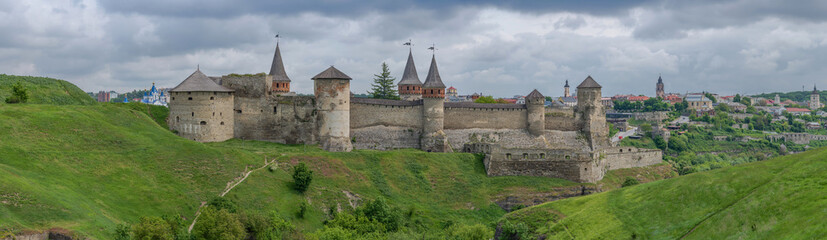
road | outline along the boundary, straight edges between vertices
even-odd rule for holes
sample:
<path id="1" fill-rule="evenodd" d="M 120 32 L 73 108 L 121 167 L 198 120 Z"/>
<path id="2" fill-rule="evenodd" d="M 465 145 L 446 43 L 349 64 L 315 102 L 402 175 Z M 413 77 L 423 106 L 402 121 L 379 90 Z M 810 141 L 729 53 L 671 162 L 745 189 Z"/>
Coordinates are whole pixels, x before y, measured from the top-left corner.
<path id="1" fill-rule="evenodd" d="M 624 132 L 619 132 L 614 135 L 611 140 L 613 144 L 614 143 L 617 142 L 621 140 L 621 137 L 624 138 L 634 135 L 637 129 L 636 127 L 629 127 L 630 128 L 626 131 Z"/>

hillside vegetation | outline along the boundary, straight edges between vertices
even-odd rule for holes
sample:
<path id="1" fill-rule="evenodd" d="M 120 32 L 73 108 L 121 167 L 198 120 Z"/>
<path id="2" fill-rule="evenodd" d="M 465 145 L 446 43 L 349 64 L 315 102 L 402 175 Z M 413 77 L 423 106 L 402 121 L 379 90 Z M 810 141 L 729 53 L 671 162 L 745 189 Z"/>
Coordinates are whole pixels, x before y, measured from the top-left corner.
<path id="1" fill-rule="evenodd" d="M 11 95 L 11 86 L 18 81 L 22 83 L 29 93 L 29 103 L 36 104 L 71 105 L 86 105 L 95 104 L 96 100 L 91 97 L 76 86 L 66 81 L 43 77 L 19 76 L 0 74 L 0 104 L 7 104 L 3 100 Z"/>
<path id="2" fill-rule="evenodd" d="M 823 220 L 827 212 L 827 147 L 803 153 L 674 178 L 592 195 L 547 203 L 507 214 L 500 222 L 512 233 L 523 233 L 527 236 L 543 235 L 550 239 L 633 239 L 637 238 L 662 239 L 815 239 L 827 237 L 827 224 Z"/>

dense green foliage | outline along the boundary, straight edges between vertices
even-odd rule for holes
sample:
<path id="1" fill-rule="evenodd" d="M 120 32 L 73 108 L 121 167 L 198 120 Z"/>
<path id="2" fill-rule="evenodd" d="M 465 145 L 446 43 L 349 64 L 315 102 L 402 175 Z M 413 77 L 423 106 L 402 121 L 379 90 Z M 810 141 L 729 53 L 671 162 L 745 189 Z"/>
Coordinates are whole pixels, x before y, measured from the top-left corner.
<path id="1" fill-rule="evenodd" d="M 28 103 L 37 104 L 74 105 L 84 105 L 95 104 L 96 101 L 76 86 L 68 82 L 61 80 L 43 77 L 19 76 L 0 74 L 0 99 L 4 100 L 12 96 L 14 91 L 13 87 L 20 81 L 22 88 L 26 89 L 28 97 Z M 5 101 L 0 101 L 0 104 L 5 104 Z"/>
<path id="2" fill-rule="evenodd" d="M 528 226 L 531 235 L 543 235 L 550 239 L 678 239 L 683 237 L 689 239 L 817 239 L 827 235 L 827 223 L 821 220 L 827 205 L 824 193 L 827 189 L 827 149 L 820 149 L 799 154 L 674 178 L 581 197 L 555 201 L 509 213 L 500 222 L 516 222 Z"/>
<path id="3" fill-rule="evenodd" d="M 614 110 L 621 111 L 630 112 L 645 112 L 664 111 L 668 111 L 672 109 L 669 103 L 663 101 L 663 99 L 659 97 L 655 98 L 650 98 L 644 101 L 639 101 L 631 102 L 627 100 L 614 100 Z"/>
<path id="4" fill-rule="evenodd" d="M 473 101 L 476 103 L 496 103 L 503 104 L 510 103 L 505 100 L 501 98 L 495 99 L 494 97 L 490 96 L 481 96 L 475 100 Z"/>
<path id="5" fill-rule="evenodd" d="M 752 95 L 755 97 L 759 97 L 769 99 L 774 99 L 775 95 L 777 94 L 782 102 L 789 99 L 796 102 L 800 102 L 809 101 L 812 90 L 806 91 L 799 91 L 783 93 L 779 92 L 767 93 Z M 821 99 L 821 102 L 825 102 L 827 96 L 827 92 L 819 91 L 819 95 Z"/>
<path id="6" fill-rule="evenodd" d="M 374 75 L 374 83 L 371 84 L 372 88 L 368 93 L 372 98 L 387 99 L 400 99 L 396 87 L 395 82 L 396 78 L 392 77 L 390 74 L 387 64 L 383 62 L 381 66 L 383 72 Z"/>
<path id="7" fill-rule="evenodd" d="M 12 85 L 12 95 L 5 99 L 6 104 L 7 103 L 25 103 L 27 102 L 29 97 L 28 92 L 28 90 L 23 86 L 22 82 L 18 81 Z"/>
<path id="8" fill-rule="evenodd" d="M 219 210 L 210 206 L 201 209 L 201 213 L 198 217 L 198 220 L 192 230 L 192 236 L 196 239 L 211 240 L 242 239 L 247 235 L 244 227 L 239 220 L 237 215 L 229 212 L 227 209 L 221 209 Z"/>
<path id="9" fill-rule="evenodd" d="M 313 171 L 308 169 L 304 163 L 300 163 L 293 167 L 292 177 L 293 179 L 294 189 L 301 193 L 304 193 L 310 185 L 312 181 L 313 175 Z"/>
<path id="10" fill-rule="evenodd" d="M 627 187 L 636 185 L 641 183 L 639 181 L 635 178 L 631 177 L 627 177 L 625 181 L 622 183 L 622 187 Z"/>

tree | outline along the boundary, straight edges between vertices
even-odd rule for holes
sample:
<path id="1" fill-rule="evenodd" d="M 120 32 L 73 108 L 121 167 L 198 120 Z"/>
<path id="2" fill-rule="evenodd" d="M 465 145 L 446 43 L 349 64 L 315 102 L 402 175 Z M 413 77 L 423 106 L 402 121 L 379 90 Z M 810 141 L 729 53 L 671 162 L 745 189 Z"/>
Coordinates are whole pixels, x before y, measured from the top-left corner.
<path id="1" fill-rule="evenodd" d="M 657 148 L 662 150 L 666 150 L 667 146 L 667 142 L 660 136 L 655 136 L 654 135 L 653 140 L 654 143 Z"/>
<path id="2" fill-rule="evenodd" d="M 383 62 L 382 65 L 382 72 L 379 74 L 375 74 L 374 82 L 372 85 L 371 83 L 372 89 L 369 93 L 373 98 L 384 99 L 400 99 L 396 89 L 395 88 L 394 83 L 396 79 L 390 76 L 390 73 L 387 64 Z"/>
<path id="3" fill-rule="evenodd" d="M 132 227 L 132 231 L 133 239 L 144 240 L 174 240 L 174 234 L 172 229 L 166 221 L 161 218 L 157 217 L 140 217 L 138 224 L 136 224 Z"/>
<path id="4" fill-rule="evenodd" d="M 734 98 L 733 97 L 733 102 L 741 102 L 741 98 L 740 94 L 736 94 Z"/>
<path id="5" fill-rule="evenodd" d="M 195 239 L 215 240 L 234 239 L 244 239 L 246 235 L 245 229 L 236 215 L 229 212 L 225 209 L 217 210 L 211 206 L 205 206 L 202 210 L 197 222 L 193 228 L 192 235 Z"/>
<path id="6" fill-rule="evenodd" d="M 27 102 L 28 98 L 29 98 L 27 90 L 20 81 L 19 81 L 12 85 L 12 95 L 4 100 L 7 103 L 23 103 Z"/>
<path id="7" fill-rule="evenodd" d="M 309 186 L 311 182 L 313 177 L 312 175 L 313 171 L 308 169 L 304 163 L 299 163 L 298 165 L 293 167 L 292 177 L 294 181 L 294 188 L 301 193 L 305 192 Z"/>
<path id="8" fill-rule="evenodd" d="M 491 96 L 482 96 L 480 97 L 473 102 L 478 103 L 508 103 L 508 102 L 501 98 L 497 99 L 495 99 Z"/>

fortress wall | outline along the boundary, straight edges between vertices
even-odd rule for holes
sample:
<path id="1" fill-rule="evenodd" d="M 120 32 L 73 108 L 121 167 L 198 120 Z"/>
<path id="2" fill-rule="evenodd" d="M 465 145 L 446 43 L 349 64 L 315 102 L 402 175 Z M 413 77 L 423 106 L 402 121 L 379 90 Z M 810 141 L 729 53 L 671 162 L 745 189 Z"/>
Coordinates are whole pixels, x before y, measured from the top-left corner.
<path id="1" fill-rule="evenodd" d="M 364 149 L 387 150 L 406 148 L 411 148 L 420 149 L 420 137 L 422 133 L 421 128 L 376 125 L 378 126 L 372 126 L 360 128 L 351 128 L 350 133 L 352 140 L 352 144 L 355 149 Z"/>
<path id="2" fill-rule="evenodd" d="M 314 144 L 318 143 L 317 119 L 317 112 L 315 108 L 315 98 L 312 96 L 294 96 L 272 95 L 267 97 L 262 108 L 263 112 L 260 112 L 258 128 L 249 130 L 257 132 L 258 140 L 263 140 L 289 144 Z"/>
<path id="3" fill-rule="evenodd" d="M 224 141 L 233 137 L 233 127 L 234 117 L 232 112 L 233 102 L 233 97 L 232 93 L 224 92 L 172 92 L 170 102 L 170 113 L 168 122 L 171 130 L 176 131 L 179 136 L 197 141 L 205 142 Z"/>
<path id="4" fill-rule="evenodd" d="M 608 148 L 602 151 L 602 155 L 604 156 L 609 170 L 647 166 L 662 163 L 662 151 L 655 149 L 644 149 L 632 147 L 614 147 L 612 148 Z"/>
<path id="5" fill-rule="evenodd" d="M 573 131 L 554 131 L 548 130 L 544 131 L 543 135 L 538 137 L 532 136 L 526 129 L 476 129 L 464 129 L 444 130 L 450 146 L 456 151 L 461 151 L 466 144 L 482 143 L 491 144 L 498 144 L 504 148 L 533 148 L 556 149 L 566 149 L 582 151 L 585 150 L 586 142 L 580 137 L 578 137 L 578 133 Z"/>
<path id="6" fill-rule="evenodd" d="M 545 129 L 549 130 L 572 131 L 577 131 L 579 127 L 576 120 L 575 113 L 573 108 L 545 108 Z"/>
<path id="7" fill-rule="evenodd" d="M 497 129 L 527 129 L 527 109 L 523 108 L 455 108 L 446 106 L 445 109 L 444 129 L 469 129 L 474 128 Z"/>
<path id="8" fill-rule="evenodd" d="M 604 169 L 599 168 L 592 159 L 592 155 L 586 152 L 579 152 L 567 150 L 531 149 L 507 149 L 494 146 L 484 160 L 486 171 L 489 176 L 537 176 L 559 178 L 577 182 L 595 182 L 601 179 L 605 173 Z"/>
<path id="9" fill-rule="evenodd" d="M 376 126 L 391 126 L 415 129 L 421 129 L 423 118 L 422 105 L 406 106 L 370 104 L 356 103 L 351 102 L 350 125 L 351 129 L 362 128 Z"/>

